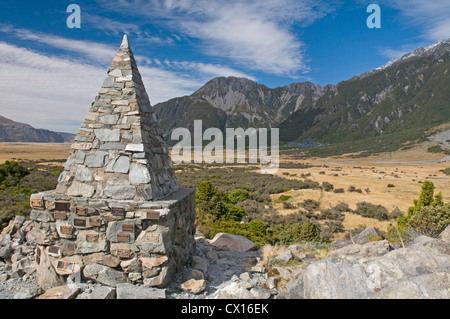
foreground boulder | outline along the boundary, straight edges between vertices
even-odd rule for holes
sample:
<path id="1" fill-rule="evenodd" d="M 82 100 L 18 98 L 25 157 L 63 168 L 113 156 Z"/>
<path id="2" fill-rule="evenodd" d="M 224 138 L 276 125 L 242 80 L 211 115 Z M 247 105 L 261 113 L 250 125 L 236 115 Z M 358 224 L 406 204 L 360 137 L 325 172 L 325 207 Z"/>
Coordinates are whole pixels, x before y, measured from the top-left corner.
<path id="1" fill-rule="evenodd" d="M 243 252 L 254 250 L 258 250 L 258 245 L 243 236 L 224 233 L 217 233 L 213 239 L 208 242 L 213 246 L 227 250 L 231 250 Z"/>
<path id="2" fill-rule="evenodd" d="M 297 277 L 296 281 L 302 281 L 303 285 L 294 286 L 303 288 L 303 297 L 309 299 L 323 298 L 330 299 L 360 299 L 375 298 L 386 299 L 390 298 L 413 299 L 431 298 L 436 299 L 450 299 L 450 279 L 448 275 L 450 268 L 450 246 L 447 242 L 437 239 L 421 236 L 416 239 L 413 244 L 408 247 L 394 250 L 379 256 L 364 258 L 357 255 L 334 255 L 313 263 L 307 267 L 301 276 Z"/>

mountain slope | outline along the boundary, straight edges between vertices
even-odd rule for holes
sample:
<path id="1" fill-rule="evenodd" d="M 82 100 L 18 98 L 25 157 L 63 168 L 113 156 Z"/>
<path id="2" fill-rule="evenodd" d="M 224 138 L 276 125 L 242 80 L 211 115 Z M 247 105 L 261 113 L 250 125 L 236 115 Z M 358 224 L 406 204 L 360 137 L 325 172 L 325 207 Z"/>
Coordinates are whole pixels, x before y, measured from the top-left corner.
<path id="1" fill-rule="evenodd" d="M 176 127 L 186 127 L 192 130 L 194 119 L 203 119 L 203 128 L 216 127 L 223 130 L 227 127 L 237 128 L 260 127 L 279 127 L 281 142 L 298 141 L 305 139 L 313 139 L 323 144 L 339 145 L 340 151 L 355 151 L 369 149 L 386 150 L 398 148 L 406 142 L 423 138 L 424 132 L 435 126 L 450 121 L 450 40 L 444 40 L 424 48 L 419 48 L 398 59 L 392 60 L 380 67 L 341 82 L 336 85 L 319 86 L 309 82 L 300 82 L 273 89 L 244 78 L 224 77 L 212 79 L 192 95 L 172 99 L 154 106 L 163 134 L 169 140 L 171 131 Z"/>
<path id="2" fill-rule="evenodd" d="M 1 116 L 0 117 L 0 142 L 25 142 L 48 143 L 58 143 L 71 142 L 74 136 L 73 134 L 56 132 L 51 131 L 44 129 L 36 129 L 31 126 L 27 124 L 16 122 Z"/>
<path id="3" fill-rule="evenodd" d="M 292 114 L 285 122 L 280 125 L 280 139 L 285 140 L 311 138 L 327 144 L 333 144 L 367 139 L 378 144 L 386 150 L 391 146 L 396 147 L 405 142 L 423 137 L 424 132 L 433 127 L 450 121 L 450 40 L 439 42 L 428 49 L 424 48 L 418 49 L 391 63 L 386 67 L 365 74 L 339 84 L 336 91 L 324 94 L 313 107 L 322 111 L 316 116 L 306 129 L 300 130 L 302 118 L 296 113 Z M 351 151 L 355 151 L 364 146 L 356 143 Z"/>
<path id="4" fill-rule="evenodd" d="M 184 127 L 192 129 L 194 119 L 203 120 L 203 128 L 214 127 L 223 130 L 227 127 L 241 128 L 256 127 L 273 127 L 277 125 L 298 109 L 302 108 L 306 105 L 314 105 L 315 101 L 326 92 L 334 89 L 331 85 L 323 87 L 308 82 L 296 83 L 283 87 L 271 89 L 266 86 L 244 78 L 228 77 L 219 77 L 211 80 L 192 95 L 172 99 L 154 106 L 155 113 L 158 119 L 160 128 L 166 137 L 174 127 Z"/>

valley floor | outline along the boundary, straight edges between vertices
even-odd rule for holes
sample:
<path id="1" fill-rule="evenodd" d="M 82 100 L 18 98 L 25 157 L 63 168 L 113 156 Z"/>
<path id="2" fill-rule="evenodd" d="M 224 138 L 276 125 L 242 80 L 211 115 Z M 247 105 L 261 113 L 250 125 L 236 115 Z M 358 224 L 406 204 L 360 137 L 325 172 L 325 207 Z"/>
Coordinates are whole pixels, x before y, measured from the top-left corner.
<path id="1" fill-rule="evenodd" d="M 446 175 L 443 170 L 450 167 L 450 158 L 444 154 L 426 152 L 428 145 L 422 144 L 412 149 L 363 157 L 359 157 L 351 154 L 336 157 L 314 158 L 306 158 L 292 152 L 280 152 L 280 167 L 276 175 L 290 179 L 302 179 L 307 178 L 321 184 L 325 182 L 332 184 L 334 189 L 343 189 L 343 192 L 325 191 L 321 189 L 312 189 L 290 190 L 283 193 L 270 195 L 272 200 L 276 200 L 282 195 L 292 196 L 287 201 L 297 209 L 299 203 L 307 199 L 313 199 L 321 204 L 315 211 L 333 207 L 340 203 L 347 203 L 350 209 L 355 209 L 357 203 L 366 202 L 386 207 L 390 212 L 397 208 L 404 212 L 413 204 L 413 200 L 418 198 L 421 188 L 421 183 L 426 180 L 432 181 L 435 186 L 435 193 L 442 192 L 444 202 L 450 202 L 450 175 Z M 0 143 L 0 163 L 9 160 L 31 160 L 62 165 L 68 156 L 70 148 L 70 144 L 44 144 Z M 345 217 L 343 224 L 345 230 L 353 229 L 362 226 L 374 226 L 385 232 L 393 220 L 381 221 L 371 218 L 365 218 L 355 214 L 344 213 Z M 285 209 L 282 203 L 273 202 L 272 208 L 282 215 L 292 213 L 294 209 Z M 227 167 L 232 168 L 232 164 L 221 164 Z M 355 191 L 349 191 L 352 186 Z"/>

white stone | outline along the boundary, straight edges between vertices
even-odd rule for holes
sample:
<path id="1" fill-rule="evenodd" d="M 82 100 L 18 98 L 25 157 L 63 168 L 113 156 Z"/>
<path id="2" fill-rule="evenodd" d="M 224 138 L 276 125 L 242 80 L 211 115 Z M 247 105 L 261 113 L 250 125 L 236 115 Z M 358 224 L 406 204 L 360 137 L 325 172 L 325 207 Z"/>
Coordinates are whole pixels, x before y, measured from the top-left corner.
<path id="1" fill-rule="evenodd" d="M 151 181 L 151 177 L 147 167 L 144 165 L 138 164 L 133 162 L 130 166 L 129 180 L 131 184 L 135 185 L 140 184 L 145 184 L 150 182 Z"/>
<path id="2" fill-rule="evenodd" d="M 110 76 L 119 77 L 123 76 L 122 75 L 122 71 L 118 68 L 115 69 L 109 73 Z"/>
<path id="3" fill-rule="evenodd" d="M 132 75 L 128 75 L 123 77 L 118 77 L 117 80 L 117 82 L 122 82 L 131 81 L 132 79 Z"/>
<path id="4" fill-rule="evenodd" d="M 136 152 L 144 152 L 144 145 L 142 144 L 129 144 L 127 145 L 126 146 L 125 151 Z"/>
<path id="5" fill-rule="evenodd" d="M 75 181 L 74 181 L 70 187 L 68 188 L 67 193 L 68 196 L 80 196 L 88 198 L 92 197 L 92 196 L 95 192 L 95 187 L 89 184 L 86 184 Z"/>

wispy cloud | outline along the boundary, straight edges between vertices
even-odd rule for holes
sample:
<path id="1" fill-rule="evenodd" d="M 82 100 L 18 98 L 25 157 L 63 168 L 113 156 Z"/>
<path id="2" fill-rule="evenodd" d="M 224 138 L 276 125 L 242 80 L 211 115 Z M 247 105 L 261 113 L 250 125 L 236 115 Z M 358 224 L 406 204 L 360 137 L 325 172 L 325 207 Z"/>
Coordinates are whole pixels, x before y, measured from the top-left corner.
<path id="1" fill-rule="evenodd" d="M 159 37 L 152 34 L 148 31 L 141 28 L 139 24 L 135 23 L 127 23 L 121 22 L 111 18 L 105 17 L 99 15 L 95 15 L 88 13 L 83 13 L 83 27 L 90 29 L 95 29 L 100 30 L 107 35 L 118 36 L 125 34 L 132 37 L 138 41 L 143 41 L 151 43 L 162 44 L 173 44 L 175 40 L 179 40 L 178 36 L 171 37 L 167 36 L 163 37 Z"/>
<path id="2" fill-rule="evenodd" d="M 422 28 L 422 36 L 426 39 L 432 41 L 436 41 L 450 38 L 450 1 L 446 0 L 391 0 L 385 2 L 385 5 L 393 7 L 399 10 L 405 18 L 405 23 L 412 27 L 418 27 Z"/>
<path id="3" fill-rule="evenodd" d="M 379 49 L 380 54 L 383 56 L 390 59 L 396 59 L 400 58 L 407 53 L 417 48 L 417 44 L 409 44 L 405 45 L 400 46 L 402 47 L 396 48 L 383 48 Z"/>
<path id="4" fill-rule="evenodd" d="M 22 28 L 15 28 L 9 25 L 2 25 L 0 28 L 0 32 L 5 32 L 19 39 L 32 41 L 48 45 L 52 47 L 67 51 L 68 52 L 73 52 L 84 55 L 89 58 L 87 61 L 100 62 L 111 61 L 117 49 L 110 45 L 107 45 L 91 41 L 70 39 L 50 34 Z"/>
<path id="5" fill-rule="evenodd" d="M 0 77 L 0 99 L 2 103 L 2 115 L 14 120 L 27 123 L 39 128 L 45 128 L 62 131 L 76 131 L 79 125 L 67 124 L 77 120 L 81 122 L 96 94 L 104 76 L 104 70 L 90 65 L 85 65 L 61 58 L 43 55 L 39 53 L 0 41 L 0 53 L 2 57 L 0 67 L 6 76 Z"/>
<path id="6" fill-rule="evenodd" d="M 90 41 L 74 40 L 43 33 L 32 32 L 26 29 L 15 29 L 9 26 L 0 26 L 0 32 L 6 32 L 22 40 L 41 43 L 63 50 L 71 54 L 60 53 L 59 55 L 40 52 L 4 42 L 0 42 L 0 67 L 6 76 L 0 77 L 0 101 L 13 101 L 11 107 L 5 104 L 2 108 L 2 115 L 17 121 L 21 121 L 39 128 L 45 128 L 60 131 L 76 132 L 83 119 L 85 114 L 100 88 L 106 73 L 105 66 L 111 62 L 118 47 L 110 46 Z M 254 79 L 252 76 L 225 66 L 191 61 L 163 61 L 153 60 L 139 54 L 135 57 L 152 105 L 172 98 L 191 94 L 213 77 L 220 76 L 236 76 Z"/>
<path id="7" fill-rule="evenodd" d="M 294 25 L 307 26 L 333 10 L 333 5 L 325 2 L 308 0 L 282 0 L 278 1 L 260 0 L 237 1 L 205 0 L 168 0 L 164 1 L 152 0 L 122 0 L 111 9 L 129 15 L 143 15 L 174 30 L 179 33 L 200 41 L 199 46 L 204 54 L 230 59 L 234 63 L 272 74 L 281 75 L 290 75 L 309 70 L 303 58 L 303 44 L 299 38 L 292 30 Z M 98 0 L 106 6 L 108 1 Z"/>

